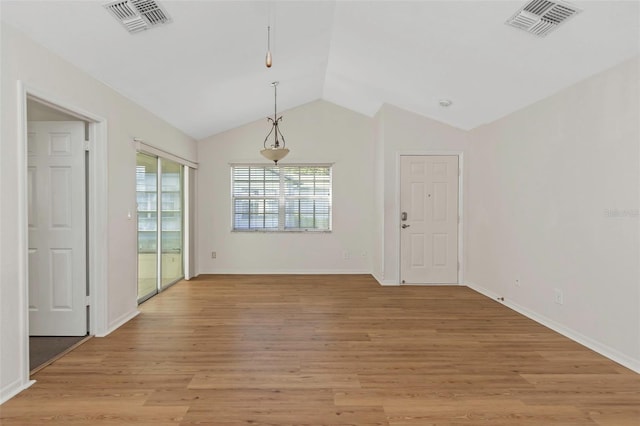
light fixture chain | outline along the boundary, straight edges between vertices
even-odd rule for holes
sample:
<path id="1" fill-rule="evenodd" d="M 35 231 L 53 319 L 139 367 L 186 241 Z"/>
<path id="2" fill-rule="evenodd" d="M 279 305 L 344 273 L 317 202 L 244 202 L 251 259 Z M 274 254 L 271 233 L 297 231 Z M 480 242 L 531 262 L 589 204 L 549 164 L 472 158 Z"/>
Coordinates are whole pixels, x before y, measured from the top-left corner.
<path id="1" fill-rule="evenodd" d="M 277 88 L 278 82 L 274 82 L 273 84 L 274 88 L 274 121 L 277 121 Z"/>

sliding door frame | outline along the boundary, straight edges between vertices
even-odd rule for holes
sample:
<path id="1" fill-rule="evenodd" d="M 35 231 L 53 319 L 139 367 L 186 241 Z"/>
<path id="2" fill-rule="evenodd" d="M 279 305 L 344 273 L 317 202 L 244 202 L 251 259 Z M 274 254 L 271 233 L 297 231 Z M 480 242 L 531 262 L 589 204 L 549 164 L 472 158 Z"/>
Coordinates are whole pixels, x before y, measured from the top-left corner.
<path id="1" fill-rule="evenodd" d="M 192 256 L 191 251 L 191 221 L 189 217 L 192 203 L 190 187 L 195 183 L 190 180 L 191 170 L 197 169 L 198 164 L 162 150 L 135 138 L 137 153 L 157 158 L 156 192 L 156 239 L 156 291 L 138 298 L 138 304 L 142 303 L 157 294 L 170 287 L 181 280 L 190 278 L 190 260 Z M 182 235 L 181 264 L 182 272 L 181 277 L 165 285 L 162 284 L 162 253 L 163 249 L 162 242 L 162 160 L 175 162 L 180 166 L 181 184 L 181 229 Z M 139 279 L 139 269 L 136 277 Z"/>

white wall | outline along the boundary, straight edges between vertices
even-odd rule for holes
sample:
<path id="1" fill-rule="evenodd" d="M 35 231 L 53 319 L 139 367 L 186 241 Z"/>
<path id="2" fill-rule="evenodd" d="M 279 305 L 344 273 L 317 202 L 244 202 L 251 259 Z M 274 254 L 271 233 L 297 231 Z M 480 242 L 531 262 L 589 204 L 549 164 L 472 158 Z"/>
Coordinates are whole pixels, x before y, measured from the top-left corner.
<path id="1" fill-rule="evenodd" d="M 383 158 L 381 163 L 384 186 L 383 239 L 383 245 L 382 274 L 376 278 L 384 284 L 399 284 L 399 234 L 400 230 L 398 189 L 399 183 L 398 154 L 415 155 L 447 152 L 452 153 L 464 153 L 467 148 L 469 135 L 467 132 L 390 105 L 384 105 L 379 113 L 381 122 L 382 144 L 381 154 Z M 463 169 L 463 180 L 467 180 Z"/>
<path id="2" fill-rule="evenodd" d="M 0 214 L 0 401 L 26 385 L 20 352 L 24 335 L 19 326 L 19 310 L 23 301 L 18 287 L 20 266 L 18 219 L 18 183 L 22 178 L 19 174 L 17 163 L 20 147 L 18 143 L 18 101 L 17 84 L 18 80 L 65 103 L 104 118 L 108 121 L 108 252 L 107 327 L 113 327 L 136 312 L 136 248 L 135 148 L 132 142 L 134 135 L 165 150 L 196 161 L 196 145 L 193 140 L 122 96 L 32 41 L 3 22 L 1 28 L 1 59 L 2 63 L 1 90 L 0 201 L 2 208 Z M 127 216 L 131 211 L 132 219 Z"/>
<path id="3" fill-rule="evenodd" d="M 473 143 L 469 154 L 467 236 L 466 278 L 469 284 L 489 294 L 505 297 L 507 303 L 615 359 L 638 370 L 640 366 L 640 286 L 639 215 L 640 161 L 639 60 L 634 59 L 562 91 L 555 95 L 472 132 Z M 564 296 L 564 305 L 554 304 L 554 289 L 560 289 Z"/>
<path id="4" fill-rule="evenodd" d="M 333 229 L 331 233 L 259 233 L 231 232 L 230 162 L 268 163 L 259 153 L 270 126 L 265 119 L 211 137 L 198 142 L 199 163 L 198 176 L 198 231 L 199 273 L 369 273 L 371 269 L 374 179 L 373 172 L 372 119 L 324 101 L 316 101 L 283 113 L 281 128 L 291 152 L 281 163 L 333 163 Z M 217 259 L 211 259 L 211 251 L 217 251 Z M 343 252 L 349 252 L 349 260 L 343 258 Z"/>

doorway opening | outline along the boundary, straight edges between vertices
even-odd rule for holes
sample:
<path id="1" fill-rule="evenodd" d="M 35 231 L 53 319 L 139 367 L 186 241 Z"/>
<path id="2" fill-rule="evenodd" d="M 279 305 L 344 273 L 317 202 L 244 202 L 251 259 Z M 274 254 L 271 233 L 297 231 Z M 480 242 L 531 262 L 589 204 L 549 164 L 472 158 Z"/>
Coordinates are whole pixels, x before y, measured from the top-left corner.
<path id="1" fill-rule="evenodd" d="M 28 213 L 29 333 L 29 368 L 32 374 L 78 345 L 88 335 L 90 305 L 86 304 L 89 291 L 87 252 L 88 195 L 87 191 L 89 134 L 89 122 L 31 99 L 27 99 L 27 163 Z"/>
<path id="2" fill-rule="evenodd" d="M 16 248 L 19 254 L 19 269 L 18 286 L 22 301 L 19 305 L 15 331 L 20 343 L 16 349 L 16 355 L 20 361 L 20 389 L 25 389 L 34 383 L 30 378 L 30 343 L 31 301 L 38 298 L 30 298 L 30 291 L 34 292 L 34 287 L 30 287 L 30 275 L 33 274 L 30 245 L 30 220 L 40 209 L 32 203 L 29 197 L 35 193 L 29 188 L 29 183 L 34 181 L 30 175 L 35 170 L 29 162 L 29 128 L 28 103 L 37 108 L 43 106 L 51 109 L 56 117 L 61 118 L 57 113 L 73 117 L 73 121 L 82 123 L 82 140 L 88 135 L 90 148 L 87 154 L 83 146 L 83 160 L 88 166 L 79 179 L 87 186 L 84 195 L 89 194 L 83 205 L 84 222 L 83 227 L 84 249 L 72 253 L 68 248 L 56 249 L 42 245 L 55 266 L 50 269 L 58 285 L 52 299 L 54 306 L 62 311 L 70 309 L 68 305 L 81 306 L 85 311 L 83 324 L 71 321 L 82 330 L 79 334 L 101 336 L 108 334 L 107 313 L 107 263 L 108 257 L 107 222 L 107 125 L 106 119 L 56 99 L 50 94 L 18 81 L 17 165 L 19 178 L 17 182 L 18 196 L 16 202 L 19 212 L 18 221 L 19 243 Z M 43 228 L 67 230 L 65 224 L 71 220 L 65 215 L 72 213 L 64 208 L 67 204 L 61 201 L 69 197 L 72 186 L 67 185 L 66 190 L 46 197 L 53 220 L 45 221 Z M 66 281 L 65 277 L 74 275 L 75 258 L 85 259 L 83 296 L 82 301 L 76 302 L 68 291 L 73 287 L 61 285 Z M 44 169 L 54 178 L 51 182 L 63 189 L 73 175 L 66 164 L 52 164 L 53 170 Z M 49 140 L 49 147 L 60 158 L 67 156 L 71 138 L 53 135 Z M 31 109 L 31 118 L 35 114 Z"/>

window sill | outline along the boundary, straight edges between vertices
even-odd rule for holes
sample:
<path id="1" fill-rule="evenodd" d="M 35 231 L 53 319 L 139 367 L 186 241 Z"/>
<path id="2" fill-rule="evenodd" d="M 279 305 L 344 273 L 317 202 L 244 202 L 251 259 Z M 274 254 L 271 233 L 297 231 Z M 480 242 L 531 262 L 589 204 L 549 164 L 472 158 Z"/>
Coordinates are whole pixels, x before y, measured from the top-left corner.
<path id="1" fill-rule="evenodd" d="M 325 234 L 332 233 L 332 230 L 325 230 L 303 229 L 279 230 L 270 230 L 252 229 L 244 230 L 232 229 L 230 233 L 252 233 L 275 234 L 279 234 L 296 233 L 300 234 L 304 233 L 311 234 L 309 233 L 318 234 Z"/>

